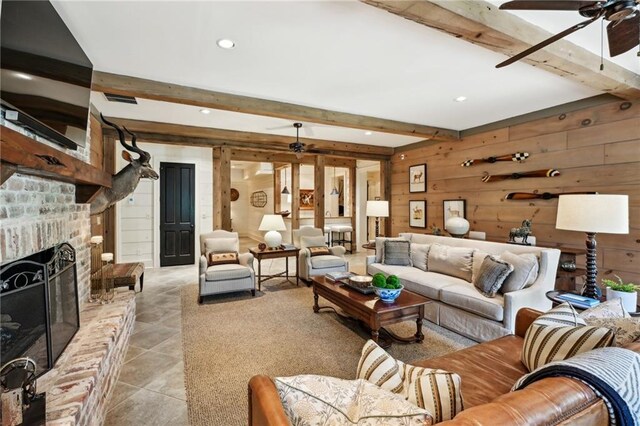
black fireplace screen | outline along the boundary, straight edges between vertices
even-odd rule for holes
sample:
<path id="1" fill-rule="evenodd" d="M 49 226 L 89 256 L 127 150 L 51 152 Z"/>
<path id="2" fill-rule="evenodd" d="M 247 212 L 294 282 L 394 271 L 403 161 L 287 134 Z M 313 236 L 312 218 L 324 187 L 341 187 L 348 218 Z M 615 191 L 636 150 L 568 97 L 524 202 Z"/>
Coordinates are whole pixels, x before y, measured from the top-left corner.
<path id="1" fill-rule="evenodd" d="M 2 266 L 0 272 L 0 365 L 19 357 L 29 357 L 36 361 L 39 375 L 53 366 L 79 328 L 79 317 L 75 252 L 70 244 L 64 243 L 57 246 Z"/>

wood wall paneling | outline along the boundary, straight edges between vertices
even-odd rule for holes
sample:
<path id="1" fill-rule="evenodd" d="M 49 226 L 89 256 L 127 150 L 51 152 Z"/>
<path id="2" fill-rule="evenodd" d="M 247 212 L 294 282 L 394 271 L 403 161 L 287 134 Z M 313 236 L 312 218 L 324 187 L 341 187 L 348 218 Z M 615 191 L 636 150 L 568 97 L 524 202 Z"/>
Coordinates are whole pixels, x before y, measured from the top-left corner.
<path id="1" fill-rule="evenodd" d="M 325 169 L 326 161 L 325 157 L 321 155 L 317 155 L 315 158 L 314 179 L 314 227 L 322 229 L 324 228 L 325 208 Z"/>
<path id="2" fill-rule="evenodd" d="M 510 228 L 518 226 L 524 218 L 533 218 L 533 232 L 540 246 L 584 248 L 585 234 L 577 232 L 555 230 L 557 199 L 517 201 L 503 199 L 510 192 L 551 192 L 556 193 L 586 191 L 615 194 L 627 194 L 630 198 L 630 233 L 626 235 L 597 234 L 598 250 L 599 279 L 614 273 L 629 281 L 640 283 L 640 102 L 629 106 L 623 102 L 612 103 L 537 120 L 466 137 L 458 142 L 439 142 L 419 144 L 408 150 L 400 149 L 392 158 L 391 188 L 392 234 L 416 230 L 409 227 L 408 201 L 419 194 L 409 194 L 408 169 L 410 165 L 425 162 L 428 166 L 427 216 L 429 225 L 443 226 L 443 200 L 460 198 L 466 200 L 466 215 L 473 230 L 486 232 L 489 240 L 506 241 Z M 498 174 L 519 172 L 556 167 L 561 175 L 553 178 L 534 178 L 485 183 L 481 180 L 483 173 Z M 519 151 L 530 152 L 530 158 L 523 163 L 503 162 L 461 167 L 461 161 L 514 153 Z"/>

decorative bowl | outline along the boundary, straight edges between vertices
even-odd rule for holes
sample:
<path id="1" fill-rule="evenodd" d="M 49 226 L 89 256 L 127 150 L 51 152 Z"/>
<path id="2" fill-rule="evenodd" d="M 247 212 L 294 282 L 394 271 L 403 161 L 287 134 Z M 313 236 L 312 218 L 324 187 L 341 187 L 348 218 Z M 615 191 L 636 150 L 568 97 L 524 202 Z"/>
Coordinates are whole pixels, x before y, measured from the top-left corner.
<path id="1" fill-rule="evenodd" d="M 363 276 L 355 275 L 357 276 L 353 276 L 349 277 L 349 281 L 352 286 L 360 288 L 366 288 L 371 286 L 372 281 L 372 277 L 370 276 Z"/>
<path id="2" fill-rule="evenodd" d="M 374 285 L 374 290 L 376 294 L 382 302 L 387 303 L 393 303 L 399 296 L 404 287 L 401 284 L 401 287 L 396 289 L 391 289 L 376 287 Z"/>

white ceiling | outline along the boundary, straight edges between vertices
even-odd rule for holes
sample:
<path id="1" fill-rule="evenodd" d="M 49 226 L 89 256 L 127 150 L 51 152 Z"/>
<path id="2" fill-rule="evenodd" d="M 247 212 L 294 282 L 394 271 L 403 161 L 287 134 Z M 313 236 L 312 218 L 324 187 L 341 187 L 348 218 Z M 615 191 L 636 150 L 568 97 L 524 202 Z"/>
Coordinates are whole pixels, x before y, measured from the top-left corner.
<path id="1" fill-rule="evenodd" d="M 498 70 L 493 67 L 506 57 L 356 1 L 281 1 L 175 2 L 62 1 L 54 0 L 55 6 L 98 70 L 226 92 L 402 121 L 461 130 L 599 94 L 594 90 L 522 63 Z M 94 97 L 96 107 L 111 116 L 291 135 L 294 128 L 276 131 L 267 129 L 292 123 L 291 121 L 218 111 L 206 116 L 199 113 L 199 108 L 143 100 L 138 106 L 106 103 L 101 97 Z M 416 138 L 377 134 L 364 136 L 363 131 L 322 126 L 312 128 L 316 138 L 395 146 L 413 142 Z M 555 16 L 545 22 L 534 20 L 540 26 L 559 25 L 564 29 L 577 21 L 572 14 L 563 19 Z M 234 50 L 222 50 L 214 44 L 219 38 L 231 38 L 237 43 Z M 452 101 L 461 94 L 469 98 L 462 103 Z"/>

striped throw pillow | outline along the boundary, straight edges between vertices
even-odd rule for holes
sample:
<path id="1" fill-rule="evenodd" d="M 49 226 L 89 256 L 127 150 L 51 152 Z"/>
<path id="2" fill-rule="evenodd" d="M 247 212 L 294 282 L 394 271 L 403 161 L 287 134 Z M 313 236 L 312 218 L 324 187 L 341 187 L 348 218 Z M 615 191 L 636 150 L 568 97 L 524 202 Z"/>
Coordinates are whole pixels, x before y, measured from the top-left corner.
<path id="1" fill-rule="evenodd" d="M 580 326 L 568 326 L 542 325 L 534 321 L 525 334 L 521 360 L 527 369 L 531 372 L 542 366 L 554 361 L 564 360 L 593 349 L 612 346 L 615 335 L 613 331 L 604 327 Z"/>
<path id="2" fill-rule="evenodd" d="M 435 423 L 453 419 L 459 412 L 463 410 L 463 405 L 461 393 L 461 379 L 459 375 L 441 370 L 429 369 L 422 369 L 424 370 L 415 380 L 411 381 L 408 390 L 407 400 L 421 408 L 423 408 L 431 414 Z"/>
<path id="3" fill-rule="evenodd" d="M 534 324 L 552 326 L 573 326 L 586 325 L 585 320 L 579 317 L 578 313 L 575 310 L 569 303 L 565 302 L 555 307 L 538 317 L 534 322 Z"/>
<path id="4" fill-rule="evenodd" d="M 356 379 L 364 379 L 374 384 L 383 389 L 396 393 L 401 393 L 403 390 L 403 381 L 399 365 L 397 361 L 383 349 L 372 340 L 368 340 L 363 347 L 356 374 Z"/>

